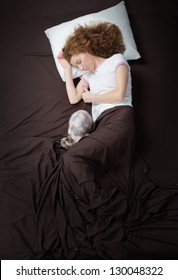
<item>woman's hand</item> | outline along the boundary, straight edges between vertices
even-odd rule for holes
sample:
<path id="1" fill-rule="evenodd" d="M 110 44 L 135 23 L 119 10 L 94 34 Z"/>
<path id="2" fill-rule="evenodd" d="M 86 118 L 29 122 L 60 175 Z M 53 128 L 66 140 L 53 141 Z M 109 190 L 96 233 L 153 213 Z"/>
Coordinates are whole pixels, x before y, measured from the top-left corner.
<path id="1" fill-rule="evenodd" d="M 61 51 L 57 57 L 58 60 L 64 69 L 64 71 L 67 70 L 71 70 L 71 66 L 72 67 L 70 63 L 65 59 L 62 52 Z"/>
<path id="2" fill-rule="evenodd" d="M 93 101 L 93 95 L 87 88 L 83 87 L 84 91 L 82 95 L 82 98 L 85 103 L 92 103 Z"/>

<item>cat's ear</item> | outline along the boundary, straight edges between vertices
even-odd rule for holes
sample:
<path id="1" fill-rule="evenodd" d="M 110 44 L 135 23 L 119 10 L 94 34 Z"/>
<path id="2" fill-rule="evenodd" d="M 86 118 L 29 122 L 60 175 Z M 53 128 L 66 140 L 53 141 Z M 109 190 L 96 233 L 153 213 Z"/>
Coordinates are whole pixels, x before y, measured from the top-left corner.
<path id="1" fill-rule="evenodd" d="M 74 145 L 75 143 L 75 142 L 72 137 L 68 134 L 67 137 L 62 138 L 61 141 L 61 146 L 66 149 L 68 149 Z"/>

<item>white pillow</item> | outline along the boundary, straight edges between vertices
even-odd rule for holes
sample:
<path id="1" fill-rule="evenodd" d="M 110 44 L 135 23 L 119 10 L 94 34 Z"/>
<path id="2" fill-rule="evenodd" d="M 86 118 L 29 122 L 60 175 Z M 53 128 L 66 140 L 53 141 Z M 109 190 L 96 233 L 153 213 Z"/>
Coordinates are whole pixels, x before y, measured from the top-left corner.
<path id="1" fill-rule="evenodd" d="M 138 53 L 136 45 L 131 28 L 127 12 L 124 1 L 123 1 L 118 4 L 110 8 L 103 10 L 99 12 L 79 17 L 70 21 L 63 23 L 45 30 L 45 33 L 49 40 L 56 65 L 58 71 L 63 81 L 65 81 L 65 78 L 63 68 L 59 62 L 57 58 L 58 55 L 62 50 L 67 38 L 71 35 L 74 30 L 78 25 L 82 25 L 88 23 L 102 21 L 108 21 L 118 25 L 121 30 L 123 35 L 126 48 L 124 55 L 127 60 L 135 60 L 140 58 L 140 54 Z M 85 72 L 73 66 L 72 71 L 73 79 L 80 76 Z"/>

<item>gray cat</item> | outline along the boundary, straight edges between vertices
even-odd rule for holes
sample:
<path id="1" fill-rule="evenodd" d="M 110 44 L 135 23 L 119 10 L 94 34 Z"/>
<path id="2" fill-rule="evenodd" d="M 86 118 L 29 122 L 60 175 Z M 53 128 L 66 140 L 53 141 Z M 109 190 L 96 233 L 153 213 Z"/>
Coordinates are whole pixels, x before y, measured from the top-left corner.
<path id="1" fill-rule="evenodd" d="M 88 134 L 92 132 L 93 122 L 93 120 L 91 116 L 87 111 L 83 110 L 79 110 L 72 114 L 69 120 L 68 135 L 65 137 L 61 139 L 61 146 L 65 148 L 66 149 L 68 149 L 78 142 L 81 138 L 88 135 Z"/>

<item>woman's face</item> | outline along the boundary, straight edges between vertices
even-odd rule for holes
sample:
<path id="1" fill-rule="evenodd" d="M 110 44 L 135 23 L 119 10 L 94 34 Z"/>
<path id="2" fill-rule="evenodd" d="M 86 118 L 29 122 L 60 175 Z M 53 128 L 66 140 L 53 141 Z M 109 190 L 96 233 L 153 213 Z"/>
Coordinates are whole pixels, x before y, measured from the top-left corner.
<path id="1" fill-rule="evenodd" d="M 80 70 L 89 71 L 95 71 L 96 67 L 95 56 L 92 55 L 87 52 L 86 53 L 82 53 L 76 54 L 72 56 L 70 62 L 74 67 L 78 67 Z"/>

